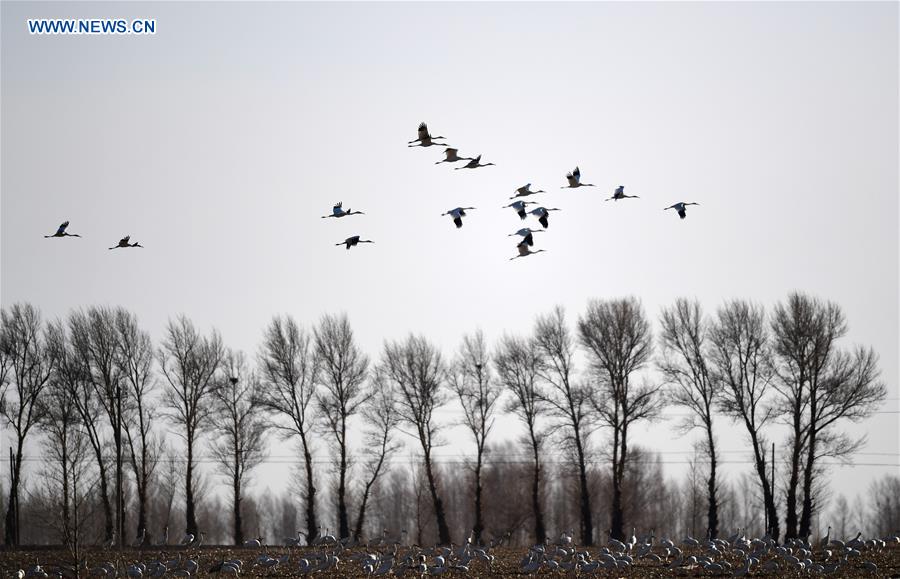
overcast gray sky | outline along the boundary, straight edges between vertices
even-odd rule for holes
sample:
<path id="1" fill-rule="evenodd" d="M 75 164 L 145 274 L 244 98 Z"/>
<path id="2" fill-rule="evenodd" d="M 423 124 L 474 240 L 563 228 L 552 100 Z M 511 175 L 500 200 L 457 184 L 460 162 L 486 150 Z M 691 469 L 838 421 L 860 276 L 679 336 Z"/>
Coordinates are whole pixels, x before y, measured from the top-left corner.
<path id="1" fill-rule="evenodd" d="M 169 317 L 185 312 L 203 329 L 218 327 L 228 345 L 255 353 L 264 326 L 274 313 L 289 313 L 308 324 L 326 312 L 347 312 L 363 346 L 376 359 L 384 339 L 421 331 L 451 354 L 463 333 L 481 327 L 491 341 L 506 332 L 529 332 L 535 315 L 562 303 L 573 322 L 590 298 L 638 295 L 652 318 L 678 296 L 698 297 L 710 312 L 727 298 L 745 297 L 770 306 L 796 289 L 840 302 L 852 328 L 845 344 L 868 343 L 878 351 L 890 397 L 883 411 L 855 431 L 870 436 L 861 463 L 898 462 L 898 3 L 272 3 L 22 3 L 2 2 L 2 304 L 30 300 L 51 318 L 88 304 L 122 305 L 134 311 L 157 341 Z M 515 188 L 528 182 L 549 192 L 538 201 L 559 209 L 536 244 L 548 252 L 511 262 L 516 243 L 505 236 L 523 225 L 506 205 Z M 26 18 L 156 18 L 158 31 L 152 36 L 31 36 Z M 421 120 L 467 156 L 481 153 L 496 166 L 468 172 L 437 164 L 441 148 L 407 149 Z M 634 441 L 668 451 L 690 451 L 692 437 L 675 438 L 668 422 L 637 430 Z M 834 489 L 854 495 L 865 479 L 900 469 L 873 466 L 834 470 Z M 459 205 L 476 207 L 459 231 L 441 213 Z M 575 164 L 596 188 L 560 190 Z M 720 420 L 723 450 L 744 450 L 746 443 Z M 337 200 L 366 216 L 320 220 Z M 680 200 L 698 202 L 684 222 L 662 208 Z M 82 239 L 42 239 L 66 219 Z M 377 242 L 348 251 L 333 245 L 354 233 Z M 110 252 L 106 249 L 128 233 L 146 249 Z M 602 202 L 620 183 L 639 200 Z M 501 422 L 496 437 L 509 439 L 518 432 L 513 422 Z M 451 444 L 446 453 L 465 452 L 469 447 Z"/>

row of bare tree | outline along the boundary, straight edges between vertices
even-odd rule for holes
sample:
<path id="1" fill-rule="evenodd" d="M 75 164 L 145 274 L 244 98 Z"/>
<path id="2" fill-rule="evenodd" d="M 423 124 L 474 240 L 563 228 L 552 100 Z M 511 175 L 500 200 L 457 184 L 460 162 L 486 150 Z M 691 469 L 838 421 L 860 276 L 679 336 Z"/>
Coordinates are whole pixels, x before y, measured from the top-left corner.
<path id="1" fill-rule="evenodd" d="M 399 431 L 417 442 L 438 543 L 451 542 L 445 488 L 433 453 L 448 423 L 435 418 L 435 411 L 455 398 L 473 442 L 471 501 L 474 540 L 481 541 L 485 530 L 485 463 L 494 420 L 502 411 L 518 418 L 524 427 L 521 447 L 529 458 L 531 536 L 541 543 L 547 539 L 546 498 L 548 453 L 573 467 L 581 544 L 594 545 L 598 511 L 597 452 L 608 467 L 605 508 L 611 537 L 624 538 L 628 516 L 639 516 L 625 505 L 636 484 L 629 434 L 636 422 L 658 418 L 665 403 L 685 407 L 684 431 L 701 428 L 704 463 L 708 463 L 706 534 L 716 537 L 720 529 L 721 490 L 714 419 L 734 421 L 746 430 L 769 533 L 776 540 L 781 532 L 773 471 L 766 458 L 770 427 L 779 420 L 790 426 L 784 505 L 787 537 L 810 535 L 828 457 L 848 458 L 863 442 L 839 431 L 841 421 L 864 419 L 886 396 L 872 348 L 843 349 L 837 343 L 848 331 L 840 306 L 803 294 L 792 294 L 768 314 L 762 306 L 741 299 L 728 302 L 706 316 L 698 302 L 681 299 L 661 311 L 656 339 L 639 299 L 592 300 L 571 330 L 561 307 L 537 318 L 531 336 L 504 335 L 491 349 L 480 331 L 464 337 L 457 353 L 449 360 L 423 335 L 385 343 L 378 362 L 373 364 L 356 342 L 347 317 L 326 315 L 308 330 L 288 316 L 275 317 L 266 328 L 254 365 L 240 352 L 225 347 L 217 331 L 202 335 L 185 316 L 172 320 L 157 348 L 132 313 L 120 308 L 90 307 L 46 324 L 35 307 L 20 303 L 3 310 L 0 332 L 1 411 L 15 437 L 4 537 L 8 544 L 19 544 L 21 479 L 26 440 L 35 428 L 42 433 L 44 456 L 53 463 L 65 538 L 79 530 L 79 504 L 100 503 L 107 541 L 121 543 L 126 535 L 125 497 L 131 484 L 138 513 L 133 525 L 138 537 L 147 538 L 149 500 L 162 477 L 158 465 L 177 447 L 164 433 L 168 425 L 181 440 L 185 530 L 197 535 L 197 460 L 202 440 L 230 486 L 233 541 L 244 541 L 244 488 L 253 469 L 266 459 L 270 435 L 295 441 L 302 457 L 301 498 L 307 540 L 319 534 L 320 439 L 327 441 L 337 531 L 341 537 L 361 537 L 371 503 L 400 448 Z M 349 433 L 361 428 L 365 433 L 362 448 L 350 448 Z M 610 435 L 602 451 L 597 441 L 601 429 Z M 99 501 L 86 492 L 97 485 Z M 175 490 L 167 495 L 170 513 Z"/>
<path id="2" fill-rule="evenodd" d="M 639 535 L 654 529 L 657 537 L 702 536 L 707 520 L 706 487 L 707 466 L 698 455 L 684 475 L 674 478 L 666 465 L 671 461 L 633 444 L 626 477 L 631 481 L 623 496 L 625 518 Z M 388 528 L 387 540 L 426 545 L 437 541 L 437 530 L 421 457 L 397 456 L 392 467 L 372 490 L 365 532 L 367 537 L 378 537 Z M 525 546 L 534 543 L 530 461 L 521 458 L 516 441 L 491 442 L 486 449 L 483 466 L 485 538 L 508 536 L 511 544 Z M 894 536 L 900 528 L 900 476 L 887 475 L 861 487 L 855 497 L 837 496 L 813 519 L 818 538 L 825 535 L 827 525 L 832 527 L 832 537 L 851 538 L 860 530 L 867 536 Z M 22 544 L 59 544 L 66 540 L 62 523 L 59 469 L 49 462 L 31 480 L 21 508 L 23 525 Z M 283 544 L 294 537 L 304 518 L 291 487 L 272 492 L 262 479 L 259 491 L 245 497 L 242 510 L 244 527 L 268 544 Z M 556 539 L 561 532 L 572 535 L 579 519 L 577 471 L 570 462 L 545 460 L 540 498 L 549 538 Z M 164 457 L 147 505 L 148 520 L 154 521 L 154 532 L 146 544 L 153 546 L 165 544 L 164 527 L 171 525 L 169 544 L 177 543 L 184 530 L 183 461 Z M 727 535 L 740 527 L 749 536 L 762 536 L 764 525 L 760 489 L 753 473 L 736 474 L 721 482 L 718 489 L 720 526 Z M 438 462 L 436 470 L 447 508 L 447 522 L 454 537 L 466 537 L 474 527 L 471 490 L 474 484 L 473 464 L 445 459 Z M 216 492 L 215 478 L 202 474 L 195 490 L 197 526 L 206 530 L 206 543 L 227 544 L 233 542 L 231 504 L 225 493 Z M 103 536 L 102 509 L 98 494 L 79 492 L 81 545 L 99 543 Z M 611 470 L 597 458 L 589 472 L 589 488 L 595 500 L 594 520 L 610 520 Z M 337 520 L 333 500 L 320 501 L 319 514 L 326 520 Z M 126 484 L 125 503 L 135 509 L 136 491 L 133 484 Z M 5 511 L 6 486 L 0 483 L 0 511 Z M 133 531 L 127 542 L 137 544 Z"/>

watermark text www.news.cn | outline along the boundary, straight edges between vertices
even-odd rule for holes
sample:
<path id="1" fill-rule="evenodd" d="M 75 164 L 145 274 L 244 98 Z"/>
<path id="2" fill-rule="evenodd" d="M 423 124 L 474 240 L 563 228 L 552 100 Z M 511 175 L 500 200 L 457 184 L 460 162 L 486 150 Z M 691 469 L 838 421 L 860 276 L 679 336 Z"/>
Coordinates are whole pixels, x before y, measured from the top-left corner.
<path id="1" fill-rule="evenodd" d="M 156 19 L 134 19 L 130 20 L 122 19 L 28 19 L 27 23 L 30 34 L 43 34 L 58 35 L 62 34 L 83 35 L 126 35 L 130 34 L 151 35 L 156 33 Z"/>

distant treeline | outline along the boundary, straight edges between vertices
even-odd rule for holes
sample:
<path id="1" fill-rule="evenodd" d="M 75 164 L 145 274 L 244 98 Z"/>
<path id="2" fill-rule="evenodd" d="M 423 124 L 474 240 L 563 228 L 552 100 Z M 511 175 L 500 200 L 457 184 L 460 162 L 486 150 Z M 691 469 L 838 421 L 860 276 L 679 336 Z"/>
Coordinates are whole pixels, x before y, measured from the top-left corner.
<path id="1" fill-rule="evenodd" d="M 887 394 L 873 349 L 842 345 L 848 324 L 838 304 L 795 292 L 770 309 L 745 300 L 731 300 L 709 314 L 697 302 L 680 298 L 660 312 L 654 328 L 638 298 L 592 300 L 571 326 L 561 307 L 537 317 L 531 335 L 504 335 L 490 346 L 480 331 L 464 336 L 457 351 L 448 357 L 423 335 L 387 341 L 375 360 L 359 348 L 346 315 L 325 315 L 308 329 L 289 316 L 272 318 L 253 357 L 227 347 L 216 330 L 203 335 L 185 315 L 171 320 L 161 341 L 155 345 L 134 314 L 122 308 L 90 307 L 73 311 L 63 320 L 45 321 L 36 307 L 19 303 L 3 309 L 0 331 L 0 411 L 11 434 L 10 467 L 2 496 L 5 544 L 177 544 L 186 533 L 210 543 L 241 543 L 252 537 L 277 545 L 298 537 L 306 542 L 328 530 L 339 538 L 387 540 L 421 544 L 508 538 L 519 544 L 542 542 L 569 531 L 584 545 L 631 535 L 633 527 L 662 536 L 715 536 L 737 529 L 778 538 L 804 537 L 819 532 L 830 462 L 851 459 L 865 440 L 850 437 L 841 427 L 875 413 Z M 900 529 L 900 476 L 889 475 L 867 487 L 867 503 L 851 505 L 839 496 L 828 522 L 838 534 L 857 530 L 882 535 Z M 688 475 L 682 482 L 664 476 L 660 455 L 631 444 L 634 424 L 659 419 L 665 406 L 678 406 L 683 432 L 698 430 Z M 288 493 L 244 495 L 259 465 L 266 459 L 275 436 L 292 442 L 296 452 Z M 719 474 L 723 462 L 714 430 L 720 422 L 743 432 L 752 471 L 729 482 Z M 471 453 L 460 460 L 437 460 L 433 454 L 450 422 L 434 412 L 453 405 L 471 439 Z M 498 440 L 491 427 L 499 414 L 514 416 L 522 427 L 518 440 Z M 775 423 L 787 426 L 788 437 L 773 441 Z M 40 450 L 39 456 L 26 456 L 26 441 Z"/>

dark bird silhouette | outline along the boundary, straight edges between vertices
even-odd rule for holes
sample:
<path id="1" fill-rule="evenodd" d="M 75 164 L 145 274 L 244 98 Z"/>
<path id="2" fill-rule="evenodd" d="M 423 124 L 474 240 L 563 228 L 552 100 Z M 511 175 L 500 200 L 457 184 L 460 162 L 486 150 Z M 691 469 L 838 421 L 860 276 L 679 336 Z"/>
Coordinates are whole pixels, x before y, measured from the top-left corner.
<path id="1" fill-rule="evenodd" d="M 342 202 L 337 202 L 333 207 L 333 211 L 331 215 L 322 216 L 322 218 L 339 218 L 350 215 L 365 214 L 360 211 L 351 211 L 348 207 L 347 211 L 342 209 Z"/>
<path id="2" fill-rule="evenodd" d="M 558 211 L 561 209 L 555 208 L 551 208 L 539 207 L 529 212 L 537 218 L 542 227 L 546 229 L 549 224 L 548 220 L 550 211 Z"/>
<path id="3" fill-rule="evenodd" d="M 51 235 L 45 235 L 44 238 L 59 237 L 64 237 L 68 236 L 73 237 L 81 237 L 80 235 L 67 233 L 66 230 L 70 223 L 68 220 L 60 225 L 55 233 Z"/>
<path id="4" fill-rule="evenodd" d="M 507 236 L 513 236 L 518 235 L 523 237 L 522 243 L 523 242 L 530 246 L 533 246 L 533 233 L 539 233 L 544 231 L 542 230 L 533 230 L 529 228 L 521 228 L 516 232 Z"/>
<path id="5" fill-rule="evenodd" d="M 445 159 L 437 162 L 434 164 L 438 164 L 450 162 L 450 163 L 457 162 L 463 160 L 473 160 L 469 157 L 458 157 L 458 149 L 449 147 L 444 150 L 445 155 Z"/>
<path id="6" fill-rule="evenodd" d="M 531 182 L 525 185 L 516 189 L 516 194 L 509 199 L 515 199 L 519 197 L 524 197 L 535 194 L 542 193 L 546 193 L 543 190 L 531 191 Z"/>
<path id="7" fill-rule="evenodd" d="M 453 221 L 457 228 L 461 228 L 463 224 L 462 218 L 466 216 L 466 211 L 477 209 L 473 207 L 458 207 L 442 214 L 442 216 L 450 215 L 452 217 Z"/>
<path id="8" fill-rule="evenodd" d="M 129 243 L 130 236 L 126 236 L 121 239 L 116 246 L 107 249 L 111 250 L 119 248 L 140 247 L 140 248 L 144 247 L 137 242 Z"/>
<path id="9" fill-rule="evenodd" d="M 408 147 L 427 147 L 435 145 L 445 146 L 448 144 L 434 142 L 435 139 L 441 139 L 445 137 L 441 136 L 431 136 L 428 130 L 426 123 L 422 122 L 419 126 L 418 131 L 418 138 L 408 143 Z M 418 143 L 420 144 L 413 144 Z"/>
<path id="10" fill-rule="evenodd" d="M 461 167 L 455 167 L 454 170 L 467 169 L 473 169 L 481 167 L 492 166 L 495 164 L 491 163 L 480 164 L 481 157 L 480 153 L 477 157 L 471 160 L 465 165 Z"/>
<path id="11" fill-rule="evenodd" d="M 348 250 L 352 247 L 356 246 L 361 243 L 374 243 L 374 241 L 368 240 L 362 240 L 359 235 L 349 237 L 342 242 L 334 244 L 337 246 L 345 245 L 347 250 Z"/>
<path id="12" fill-rule="evenodd" d="M 527 256 L 546 251 L 542 249 L 534 251 L 531 250 L 529 246 L 524 240 L 517 245 L 517 249 L 520 254 L 509 259 L 511 260 L 522 257 L 527 257 Z"/>
<path id="13" fill-rule="evenodd" d="M 628 195 L 624 193 L 624 185 L 619 185 L 616 189 L 612 196 L 604 201 L 612 200 L 617 201 L 621 199 L 632 198 L 639 198 L 638 196 L 634 196 Z"/>
<path id="14" fill-rule="evenodd" d="M 671 206 L 664 208 L 664 210 L 675 209 L 681 219 L 686 219 L 686 206 L 691 205 L 699 205 L 699 203 L 689 202 L 691 203 L 679 202 Z"/>
<path id="15" fill-rule="evenodd" d="M 579 167 L 576 166 L 574 170 L 566 175 L 566 178 L 569 183 L 567 187 L 560 187 L 563 188 L 576 188 L 584 186 L 596 186 L 588 183 L 581 183 L 580 180 L 581 176 Z"/>
<path id="16" fill-rule="evenodd" d="M 513 208 L 517 213 L 520 219 L 524 220 L 527 216 L 526 211 L 526 206 L 530 204 L 537 204 L 536 202 L 528 201 L 517 200 L 510 204 L 501 208 Z"/>

